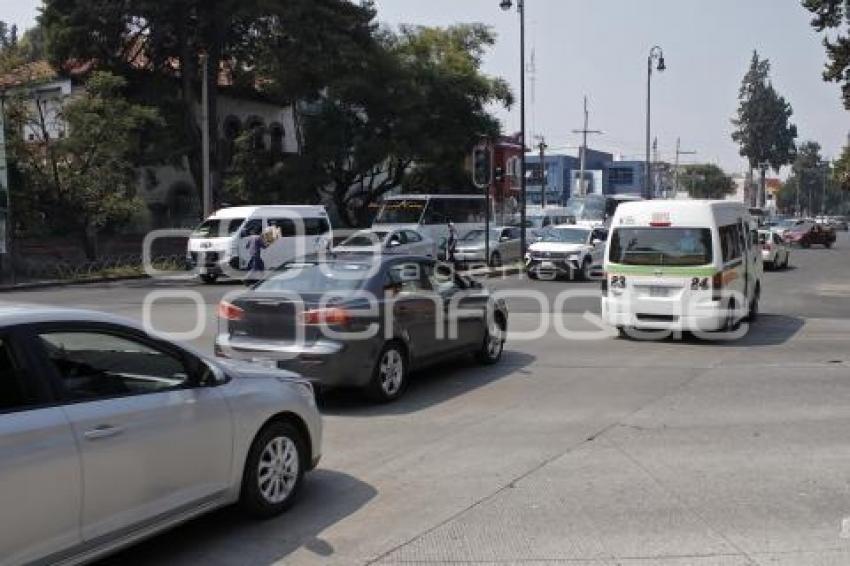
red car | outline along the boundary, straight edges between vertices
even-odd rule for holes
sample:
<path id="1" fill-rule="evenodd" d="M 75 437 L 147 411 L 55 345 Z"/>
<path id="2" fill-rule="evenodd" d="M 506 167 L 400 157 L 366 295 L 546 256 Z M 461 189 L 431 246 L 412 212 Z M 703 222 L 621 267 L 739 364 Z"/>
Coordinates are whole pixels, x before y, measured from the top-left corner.
<path id="1" fill-rule="evenodd" d="M 822 245 L 830 249 L 836 241 L 836 235 L 834 229 L 814 223 L 808 222 L 793 227 L 785 233 L 784 240 L 790 245 L 798 245 L 804 248 L 808 248 L 814 245 Z"/>

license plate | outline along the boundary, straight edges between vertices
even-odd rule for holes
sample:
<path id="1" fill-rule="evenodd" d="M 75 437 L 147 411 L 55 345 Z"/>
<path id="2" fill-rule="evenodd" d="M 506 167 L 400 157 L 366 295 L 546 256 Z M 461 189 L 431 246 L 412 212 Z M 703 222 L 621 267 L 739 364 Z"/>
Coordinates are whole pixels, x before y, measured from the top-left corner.
<path id="1" fill-rule="evenodd" d="M 555 267 L 554 263 L 550 261 L 542 261 L 541 263 L 541 267 L 545 269 L 554 269 Z"/>
<path id="2" fill-rule="evenodd" d="M 200 267 L 198 270 L 199 274 L 204 275 L 208 274 L 209 273 L 209 269 L 205 267 Z"/>
<path id="3" fill-rule="evenodd" d="M 649 293 L 650 297 L 660 298 L 668 296 L 668 288 L 662 287 L 653 286 L 649 288 Z"/>

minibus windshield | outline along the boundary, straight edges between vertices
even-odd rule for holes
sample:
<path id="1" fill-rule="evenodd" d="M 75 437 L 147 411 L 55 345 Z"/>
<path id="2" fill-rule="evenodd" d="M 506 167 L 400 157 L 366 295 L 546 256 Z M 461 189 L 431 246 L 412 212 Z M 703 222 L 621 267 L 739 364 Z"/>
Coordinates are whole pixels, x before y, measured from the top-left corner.
<path id="1" fill-rule="evenodd" d="M 713 260 L 712 236 L 710 228 L 617 228 L 612 232 L 609 258 L 609 262 L 628 265 L 669 266 L 699 266 L 711 264 Z"/>
<path id="2" fill-rule="evenodd" d="M 192 232 L 192 236 L 206 238 L 231 236 L 238 230 L 245 220 L 244 218 L 236 218 L 234 219 L 208 219 Z"/>

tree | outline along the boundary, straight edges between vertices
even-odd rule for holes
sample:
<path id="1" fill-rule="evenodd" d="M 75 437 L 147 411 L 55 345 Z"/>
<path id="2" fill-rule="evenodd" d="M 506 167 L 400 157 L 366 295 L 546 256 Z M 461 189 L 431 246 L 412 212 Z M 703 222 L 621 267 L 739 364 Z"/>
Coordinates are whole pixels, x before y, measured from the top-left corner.
<path id="1" fill-rule="evenodd" d="M 681 175 L 680 184 L 686 188 L 692 198 L 701 199 L 722 199 L 735 192 L 736 187 L 732 178 L 716 165 L 711 164 L 686 165 Z"/>
<path id="2" fill-rule="evenodd" d="M 779 193 L 777 206 L 781 209 L 803 215 L 810 215 L 819 211 L 822 199 L 825 168 L 825 164 L 822 157 L 820 144 L 814 141 L 806 141 L 800 145 L 798 153 L 792 165 L 792 171 Z"/>
<path id="3" fill-rule="evenodd" d="M 825 37 L 823 41 L 828 60 L 823 75 L 824 81 L 839 83 L 842 91 L 845 108 L 850 109 L 850 38 L 846 33 L 840 33 L 833 39 Z M 811 25 L 817 32 L 823 32 L 828 29 L 839 29 L 845 24 L 850 22 L 850 11 L 845 0 L 802 0 L 802 6 L 814 14 Z"/>
<path id="4" fill-rule="evenodd" d="M 26 183 L 25 187 L 15 186 L 16 212 L 21 204 L 28 203 L 23 212 L 40 213 L 42 221 L 53 222 L 55 227 L 68 229 L 79 237 L 89 260 L 97 258 L 97 234 L 104 226 L 126 220 L 143 205 L 135 193 L 138 181 L 136 168 L 146 150 L 143 132 L 162 123 L 155 109 L 134 104 L 126 100 L 121 93 L 126 84 L 123 78 L 104 72 L 94 72 L 89 79 L 84 93 L 70 99 L 63 104 L 53 99 L 28 99 L 22 95 L 13 102 L 10 114 L 11 122 L 16 125 L 10 146 L 14 166 Z"/>
<path id="5" fill-rule="evenodd" d="M 789 122 L 793 112 L 790 104 L 776 91 L 770 81 L 770 64 L 768 60 L 761 60 L 757 52 L 754 52 L 749 70 L 745 75 L 739 93 L 739 105 L 736 117 L 731 121 L 736 128 L 731 137 L 740 147 L 740 156 L 747 158 L 751 170 L 760 168 L 761 178 L 757 206 L 765 206 L 764 186 L 767 166 L 777 172 L 784 166 L 792 162 L 796 152 L 795 140 L 797 136 L 797 127 Z"/>
<path id="6" fill-rule="evenodd" d="M 388 191 L 404 185 L 405 190 L 438 192 L 443 189 L 458 192 L 473 190 L 468 174 L 463 168 L 466 155 L 481 138 L 496 136 L 500 130 L 499 123 L 486 110 L 491 103 L 512 104 L 510 88 L 501 80 L 488 77 L 480 71 L 482 55 L 495 40 L 493 33 L 484 25 L 460 25 L 447 28 L 402 27 L 398 34 L 385 31 L 380 35 L 380 44 L 370 52 L 365 66 L 356 73 L 345 74 L 331 83 L 317 109 L 306 121 L 306 150 L 320 178 L 327 178 L 327 192 L 345 222 L 354 225 L 364 222 L 371 205 Z"/>
<path id="7" fill-rule="evenodd" d="M 200 104 L 201 65 L 206 61 L 209 85 L 209 111 L 211 130 L 218 121 L 218 81 L 221 73 L 227 73 L 232 87 L 272 97 L 293 94 L 316 97 L 331 74 L 357 71 L 357 45 L 371 41 L 374 10 L 369 2 L 359 5 L 343 0 L 230 0 L 211 2 L 201 0 L 137 0 L 133 2 L 104 2 L 100 0 L 45 0 L 42 18 L 53 63 L 61 67 L 67 60 L 94 61 L 102 68 L 126 78 L 141 101 L 158 105 L 174 134 L 167 154 L 187 156 L 197 187 L 201 186 L 201 131 L 195 110 Z M 214 197 L 218 197 L 223 181 L 225 165 L 218 138 L 214 130 L 210 135 L 211 175 Z"/>

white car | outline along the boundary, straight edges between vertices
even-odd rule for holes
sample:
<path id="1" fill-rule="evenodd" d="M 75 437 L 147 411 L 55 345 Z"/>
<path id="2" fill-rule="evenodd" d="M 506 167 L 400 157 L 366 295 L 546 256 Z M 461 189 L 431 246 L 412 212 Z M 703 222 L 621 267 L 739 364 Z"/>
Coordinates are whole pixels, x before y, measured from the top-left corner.
<path id="1" fill-rule="evenodd" d="M 410 229 L 393 229 L 389 230 L 373 229 L 366 229 L 355 233 L 333 248 L 333 252 L 368 253 L 374 253 L 378 252 L 422 256 L 434 258 L 436 254 L 437 244 L 430 238 Z"/>
<path id="2" fill-rule="evenodd" d="M 29 563 L 70 564 L 86 563 L 213 509 L 238 502 L 250 514 L 264 519 L 283 512 L 299 492 L 305 472 L 315 467 L 321 455 L 321 421 L 310 384 L 291 373 L 243 363 L 212 360 L 194 350 L 151 335 L 137 325 L 112 316 L 84 311 L 30 307 L 1 307 L 0 312 L 0 562 L 6 566 Z"/>
<path id="3" fill-rule="evenodd" d="M 526 270 L 531 278 L 567 276 L 571 278 L 591 279 L 594 271 L 598 271 L 603 261 L 604 246 L 607 239 L 607 232 L 601 228 L 590 229 L 573 225 L 562 225 L 548 228 L 535 243 L 531 244 L 525 256 Z"/>
<path id="4" fill-rule="evenodd" d="M 788 267 L 790 260 L 790 250 L 782 237 L 776 232 L 769 230 L 759 230 L 759 242 L 762 247 L 762 255 L 763 261 L 766 267 L 772 269 L 783 269 Z"/>

